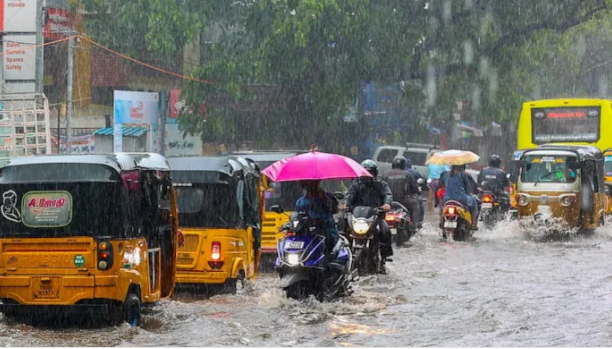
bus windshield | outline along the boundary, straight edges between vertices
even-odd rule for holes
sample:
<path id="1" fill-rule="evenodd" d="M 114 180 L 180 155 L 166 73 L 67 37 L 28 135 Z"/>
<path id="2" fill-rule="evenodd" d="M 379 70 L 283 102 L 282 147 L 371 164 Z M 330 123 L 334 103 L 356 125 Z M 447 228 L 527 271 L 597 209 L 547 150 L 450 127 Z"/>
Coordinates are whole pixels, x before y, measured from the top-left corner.
<path id="1" fill-rule="evenodd" d="M 577 176 L 576 171 L 571 169 L 571 164 L 576 162 L 576 158 L 572 156 L 542 155 L 528 155 L 523 158 L 523 164 L 521 174 L 521 181 L 525 183 L 571 183 L 575 181 Z"/>
<path id="2" fill-rule="evenodd" d="M 597 142 L 600 137 L 600 118 L 601 108 L 593 106 L 591 107 L 564 107 L 542 108 L 532 108 L 531 111 L 533 144 L 541 144 L 551 142 Z"/>

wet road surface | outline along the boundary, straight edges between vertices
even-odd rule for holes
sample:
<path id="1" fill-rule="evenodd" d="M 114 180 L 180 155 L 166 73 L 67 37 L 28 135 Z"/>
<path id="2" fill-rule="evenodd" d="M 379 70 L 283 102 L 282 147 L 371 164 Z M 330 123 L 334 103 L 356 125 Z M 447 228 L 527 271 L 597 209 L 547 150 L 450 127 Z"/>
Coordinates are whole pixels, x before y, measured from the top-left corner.
<path id="1" fill-rule="evenodd" d="M 362 346 L 612 346 L 612 322 L 607 313 L 612 303 L 612 229 L 609 225 L 588 238 L 574 237 L 565 241 L 537 242 L 519 234 L 516 222 L 499 225 L 493 232 L 482 229 L 475 234 L 476 240 L 465 243 L 445 242 L 431 225 L 427 225 L 409 248 L 396 249 L 393 263 L 387 263 L 390 274 L 363 278 L 352 286 L 356 293 L 340 302 L 324 304 L 311 300 L 300 302 L 286 299 L 278 286 L 278 280 L 274 274 L 262 274 L 254 283 L 252 289 L 242 291 L 236 296 L 216 296 L 207 300 L 184 296 L 162 302 L 147 312 L 140 327 L 131 328 L 126 324 L 117 327 L 52 329 L 45 327 L 34 327 L 12 319 L 0 318 L 0 345 L 9 346 Z"/>

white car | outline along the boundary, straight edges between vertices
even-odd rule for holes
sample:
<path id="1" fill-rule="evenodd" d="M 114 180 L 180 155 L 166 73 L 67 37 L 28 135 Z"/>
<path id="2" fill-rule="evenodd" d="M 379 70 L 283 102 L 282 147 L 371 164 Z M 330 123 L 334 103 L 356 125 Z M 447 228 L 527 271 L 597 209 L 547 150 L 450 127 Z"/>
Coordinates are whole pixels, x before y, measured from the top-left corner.
<path id="1" fill-rule="evenodd" d="M 394 157 L 400 155 L 411 160 L 412 168 L 418 171 L 423 177 L 428 178 L 428 169 L 425 163 L 432 155 L 436 149 L 435 145 L 425 144 L 407 143 L 406 146 L 381 146 L 377 148 L 372 159 L 378 164 L 380 175 L 386 171 L 391 169 L 392 162 Z"/>

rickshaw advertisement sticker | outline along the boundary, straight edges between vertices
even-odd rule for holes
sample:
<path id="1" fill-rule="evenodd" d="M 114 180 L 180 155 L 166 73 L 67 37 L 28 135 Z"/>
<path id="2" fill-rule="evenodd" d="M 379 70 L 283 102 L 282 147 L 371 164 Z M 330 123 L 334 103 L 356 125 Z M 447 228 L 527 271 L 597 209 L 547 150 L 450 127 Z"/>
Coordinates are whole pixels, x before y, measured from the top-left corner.
<path id="1" fill-rule="evenodd" d="M 22 218 L 24 226 L 33 227 L 63 227 L 69 224 L 72 218 L 72 197 L 70 193 L 65 191 L 34 191 L 24 194 L 22 201 Z"/>
<path id="2" fill-rule="evenodd" d="M 77 267 L 81 267 L 85 264 L 85 260 L 84 256 L 79 254 L 74 257 L 74 265 Z"/>

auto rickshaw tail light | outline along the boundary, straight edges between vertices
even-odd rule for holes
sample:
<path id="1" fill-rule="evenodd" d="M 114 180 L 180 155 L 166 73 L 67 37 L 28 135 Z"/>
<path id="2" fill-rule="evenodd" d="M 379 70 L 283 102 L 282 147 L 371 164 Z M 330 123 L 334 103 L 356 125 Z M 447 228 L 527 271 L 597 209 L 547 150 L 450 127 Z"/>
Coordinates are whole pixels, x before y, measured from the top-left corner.
<path id="1" fill-rule="evenodd" d="M 217 241 L 213 241 L 211 247 L 211 259 L 215 261 L 217 261 L 221 259 L 221 243 Z"/>
<path id="2" fill-rule="evenodd" d="M 111 243 L 105 242 L 100 242 L 98 245 L 98 270 L 106 270 L 110 269 L 113 265 L 113 247 Z"/>

